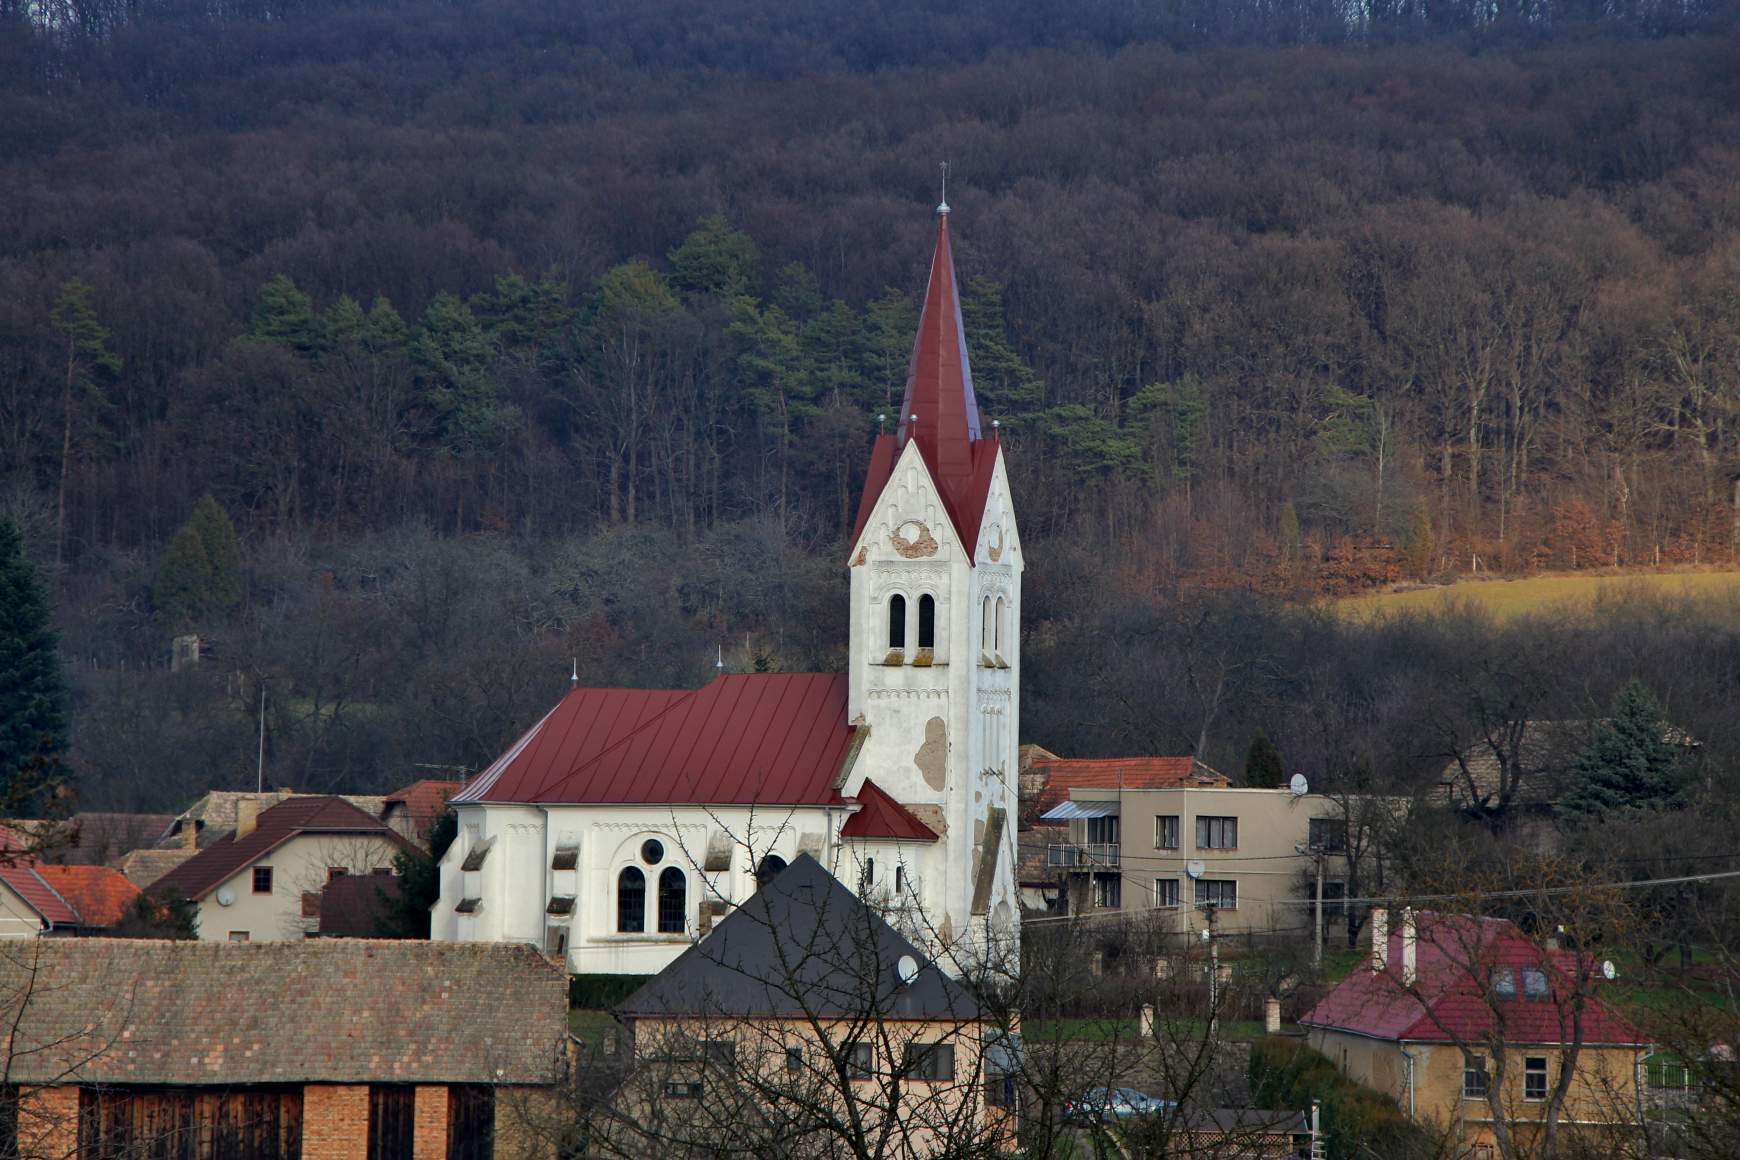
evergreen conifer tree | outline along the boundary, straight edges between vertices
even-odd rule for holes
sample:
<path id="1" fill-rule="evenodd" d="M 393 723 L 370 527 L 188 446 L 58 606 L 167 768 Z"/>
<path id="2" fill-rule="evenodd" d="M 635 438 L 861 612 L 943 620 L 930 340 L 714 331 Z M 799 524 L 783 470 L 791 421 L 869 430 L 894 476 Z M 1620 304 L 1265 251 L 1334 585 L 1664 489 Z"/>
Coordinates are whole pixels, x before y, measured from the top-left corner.
<path id="1" fill-rule="evenodd" d="M 1248 750 L 1244 770 L 1244 781 L 1247 786 L 1258 787 L 1282 785 L 1285 780 L 1284 767 L 1280 753 L 1263 730 L 1258 730 L 1253 737 Z"/>
<path id="2" fill-rule="evenodd" d="M 204 595 L 203 603 L 207 611 L 228 613 L 240 605 L 242 594 L 241 560 L 234 525 L 224 508 L 208 493 L 199 502 L 189 520 L 204 550 L 210 573 L 210 579 Z"/>
<path id="3" fill-rule="evenodd" d="M 212 565 L 198 530 L 191 520 L 180 528 L 170 542 L 161 560 L 152 590 L 153 602 L 162 621 L 174 629 L 185 627 L 206 613 L 213 583 Z"/>
<path id="4" fill-rule="evenodd" d="M 36 771 L 51 765 L 65 747 L 66 693 L 49 601 L 32 562 L 25 555 L 22 537 L 13 522 L 0 520 L 0 791 L 8 802 L 17 800 L 21 781 L 30 780 Z"/>
<path id="5" fill-rule="evenodd" d="M 1558 807 L 1562 815 L 1591 817 L 1626 808 L 1665 808 L 1678 802 L 1685 785 L 1686 764 L 1681 750 L 1667 739 L 1670 728 L 1652 696 L 1641 682 L 1634 679 L 1620 691 L 1610 718 L 1599 723 L 1590 744 L 1573 761 L 1574 783 Z"/>

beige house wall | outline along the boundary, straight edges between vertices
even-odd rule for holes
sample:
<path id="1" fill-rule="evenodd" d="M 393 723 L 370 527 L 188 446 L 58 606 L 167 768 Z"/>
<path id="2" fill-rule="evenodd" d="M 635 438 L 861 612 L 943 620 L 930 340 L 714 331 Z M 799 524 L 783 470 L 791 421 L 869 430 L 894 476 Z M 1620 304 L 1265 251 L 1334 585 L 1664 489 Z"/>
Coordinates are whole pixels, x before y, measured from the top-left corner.
<path id="1" fill-rule="evenodd" d="M 1073 802 L 1117 801 L 1120 817 L 1121 908 L 1127 912 L 1157 912 L 1157 879 L 1177 881 L 1180 906 L 1158 909 L 1178 931 L 1187 932 L 1206 926 L 1206 915 L 1194 905 L 1194 884 L 1185 867 L 1195 859 L 1204 863 L 1203 879 L 1237 882 L 1237 908 L 1216 910 L 1216 927 L 1223 932 L 1255 932 L 1308 929 L 1313 920 L 1312 908 L 1301 904 L 1314 893 L 1315 859 L 1297 850 L 1306 845 L 1311 818 L 1342 819 L 1341 807 L 1325 795 L 1293 795 L 1288 789 L 1192 788 L 1071 791 Z M 1197 817 L 1237 817 L 1238 845 L 1235 850 L 1204 848 L 1197 846 Z M 1178 816 L 1179 844 L 1175 850 L 1160 846 L 1155 823 L 1159 816 Z M 1325 884 L 1345 882 L 1347 872 L 1345 858 L 1331 854 L 1325 858 Z M 1088 844 L 1088 822 L 1077 819 L 1069 823 L 1069 842 Z M 1338 903 L 1325 903 L 1326 926 L 1339 914 Z M 1092 890 L 1081 895 L 1092 905 Z"/>
<path id="2" fill-rule="evenodd" d="M 224 941 L 234 932 L 247 932 L 249 942 L 300 939 L 317 928 L 318 918 L 302 916 L 302 897 L 305 892 L 319 893 L 327 882 L 330 868 L 341 867 L 351 874 L 370 874 L 377 868 L 391 867 L 398 847 L 377 833 L 298 835 L 240 870 L 198 901 L 198 938 L 208 941 Z M 269 866 L 273 871 L 271 892 L 258 894 L 253 892 L 253 870 Z M 219 900 L 226 895 L 232 901 L 226 906 Z"/>
<path id="3" fill-rule="evenodd" d="M 0 939 L 18 939 L 39 937 L 44 931 L 44 924 L 41 918 L 10 886 L 0 881 Z"/>
<path id="4" fill-rule="evenodd" d="M 1402 1043 L 1313 1028 L 1308 1035 L 1311 1045 L 1331 1060 L 1350 1080 L 1389 1094 L 1402 1110 L 1423 1121 L 1456 1128 L 1466 1145 L 1490 1145 L 1494 1140 L 1491 1105 L 1485 1098 L 1463 1099 L 1462 1090 L 1465 1058 L 1460 1048 L 1447 1044 Z M 1576 1073 L 1561 1113 L 1560 1125 L 1580 1130 L 1616 1129 L 1636 1120 L 1638 1095 L 1638 1065 L 1644 1052 L 1630 1047 L 1585 1046 L 1579 1054 Z M 1530 1122 L 1544 1119 L 1547 1102 L 1524 1100 L 1525 1057 L 1546 1057 L 1549 1085 L 1558 1082 L 1563 1049 L 1552 1046 L 1518 1045 L 1507 1049 L 1501 1104 L 1507 1122 L 1528 1131 Z M 1407 1054 L 1413 1056 L 1414 1083 L 1410 1107 Z M 1488 1074 L 1496 1072 L 1488 1052 Z"/>

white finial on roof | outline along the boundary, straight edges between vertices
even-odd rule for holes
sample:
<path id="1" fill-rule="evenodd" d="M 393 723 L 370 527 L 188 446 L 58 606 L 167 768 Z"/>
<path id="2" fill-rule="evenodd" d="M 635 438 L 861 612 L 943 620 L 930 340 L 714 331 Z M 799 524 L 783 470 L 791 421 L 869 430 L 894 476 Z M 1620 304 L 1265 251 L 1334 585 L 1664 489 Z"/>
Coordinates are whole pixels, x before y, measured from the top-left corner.
<path id="1" fill-rule="evenodd" d="M 946 184 L 950 164 L 945 159 L 940 165 L 942 176 L 942 198 L 937 208 L 937 212 L 941 215 L 946 215 L 951 211 L 946 199 Z"/>
<path id="2" fill-rule="evenodd" d="M 716 645 L 716 662 L 715 667 L 717 671 L 722 673 L 724 669 L 722 654 L 722 645 Z"/>
<path id="3" fill-rule="evenodd" d="M 571 682 L 571 686 L 577 686 L 578 682 L 577 656 L 572 659 Z"/>

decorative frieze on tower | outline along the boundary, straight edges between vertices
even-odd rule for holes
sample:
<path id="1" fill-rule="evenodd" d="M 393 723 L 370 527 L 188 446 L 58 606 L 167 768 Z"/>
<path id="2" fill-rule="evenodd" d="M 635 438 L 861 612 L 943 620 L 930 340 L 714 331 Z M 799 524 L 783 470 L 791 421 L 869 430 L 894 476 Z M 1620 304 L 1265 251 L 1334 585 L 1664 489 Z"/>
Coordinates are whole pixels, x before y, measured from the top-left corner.
<path id="1" fill-rule="evenodd" d="M 939 817 L 943 844 L 920 888 L 934 940 L 966 964 L 997 942 L 1013 943 L 1018 913 L 1014 874 L 1019 682 L 1020 541 L 996 428 L 986 429 L 974 398 L 945 207 L 940 208 L 935 252 L 897 430 L 877 438 L 850 552 L 851 620 L 848 717 L 868 732 L 846 794 L 868 777 L 900 803 Z"/>

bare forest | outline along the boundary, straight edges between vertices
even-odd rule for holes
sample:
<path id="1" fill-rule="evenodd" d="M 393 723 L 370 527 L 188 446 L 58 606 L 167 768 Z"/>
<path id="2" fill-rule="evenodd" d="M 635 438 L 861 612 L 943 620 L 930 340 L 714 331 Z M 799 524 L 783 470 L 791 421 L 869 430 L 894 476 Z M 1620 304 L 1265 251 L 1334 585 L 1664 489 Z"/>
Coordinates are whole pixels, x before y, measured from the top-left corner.
<path id="1" fill-rule="evenodd" d="M 844 654 L 844 548 L 872 435 L 900 400 L 944 158 L 978 399 L 1005 439 L 1030 569 L 1023 737 L 1071 754 L 1193 751 L 1235 775 L 1259 729 L 1295 768 L 1330 786 L 1416 789 L 1520 719 L 1595 719 L 1634 676 L 1698 743 L 1711 786 L 1740 758 L 1730 705 L 1740 664 L 1740 605 L 1630 603 L 1506 625 L 1468 615 L 1353 624 L 1320 609 L 1315 598 L 1457 574 L 1740 563 L 1740 54 L 1732 7 L 1718 3 L 962 3 L 503 1 L 498 3 L 0 2 L 0 501 L 53 592 L 71 700 L 69 766 L 89 806 L 158 809 L 255 778 L 263 700 L 266 780 L 300 789 L 366 791 L 485 761 L 559 694 L 574 663 L 586 683 L 691 685 L 727 667 L 836 667 Z M 172 638 L 202 637 L 202 663 L 171 668 Z"/>

